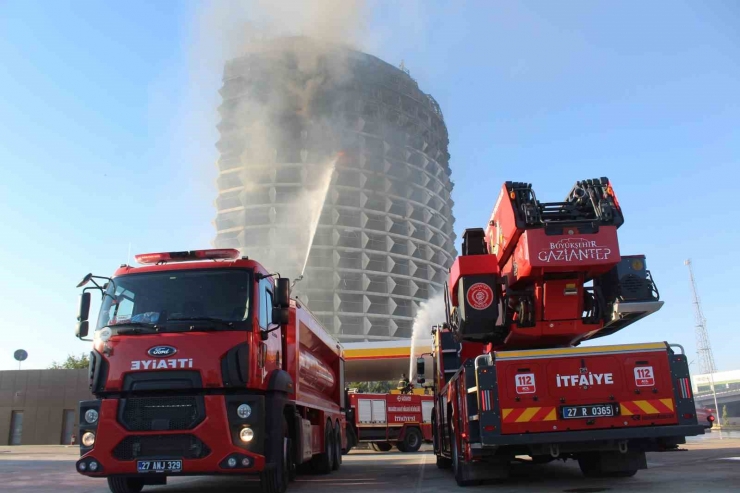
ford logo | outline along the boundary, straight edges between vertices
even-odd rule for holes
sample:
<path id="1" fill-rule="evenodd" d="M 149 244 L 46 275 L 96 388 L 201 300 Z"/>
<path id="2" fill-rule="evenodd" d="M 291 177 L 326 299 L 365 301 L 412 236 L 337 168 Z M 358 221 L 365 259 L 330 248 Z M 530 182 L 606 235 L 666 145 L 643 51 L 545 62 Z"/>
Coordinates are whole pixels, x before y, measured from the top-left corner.
<path id="1" fill-rule="evenodd" d="M 156 346 L 148 349 L 148 354 L 153 357 L 168 357 L 173 355 L 177 352 L 176 348 L 169 346 Z"/>

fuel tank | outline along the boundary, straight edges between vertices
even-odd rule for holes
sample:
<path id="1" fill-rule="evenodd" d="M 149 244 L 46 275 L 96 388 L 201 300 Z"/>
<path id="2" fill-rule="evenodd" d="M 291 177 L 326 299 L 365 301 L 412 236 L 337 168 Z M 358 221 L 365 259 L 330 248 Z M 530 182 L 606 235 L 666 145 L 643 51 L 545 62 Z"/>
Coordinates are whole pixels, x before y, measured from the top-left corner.
<path id="1" fill-rule="evenodd" d="M 336 376 L 329 366 L 318 358 L 309 352 L 308 348 L 301 346 L 301 350 L 299 354 L 299 372 L 298 370 L 299 381 L 301 385 L 310 389 L 329 398 L 333 395 L 336 385 Z"/>

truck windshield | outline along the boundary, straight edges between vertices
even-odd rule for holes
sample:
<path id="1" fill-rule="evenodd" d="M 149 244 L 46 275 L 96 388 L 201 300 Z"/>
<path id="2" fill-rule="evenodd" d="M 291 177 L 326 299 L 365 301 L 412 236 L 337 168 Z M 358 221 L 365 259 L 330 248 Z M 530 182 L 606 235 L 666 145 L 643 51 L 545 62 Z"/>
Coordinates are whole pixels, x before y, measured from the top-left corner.
<path id="1" fill-rule="evenodd" d="M 97 328 L 127 324 L 154 324 L 165 326 L 177 319 L 184 321 L 198 321 L 205 324 L 212 323 L 215 329 L 228 329 L 230 325 L 235 329 L 247 329 L 248 325 L 251 274 L 246 270 L 206 269 L 208 270 L 180 270 L 157 273 L 135 274 L 115 278 L 109 285 L 102 302 Z"/>

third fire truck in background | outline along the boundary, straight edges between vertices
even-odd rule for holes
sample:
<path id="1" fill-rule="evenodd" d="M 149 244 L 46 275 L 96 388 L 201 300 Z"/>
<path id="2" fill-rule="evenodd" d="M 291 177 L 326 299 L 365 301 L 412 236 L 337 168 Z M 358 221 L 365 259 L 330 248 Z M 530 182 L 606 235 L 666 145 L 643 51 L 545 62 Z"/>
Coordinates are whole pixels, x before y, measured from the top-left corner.
<path id="1" fill-rule="evenodd" d="M 394 444 L 401 452 L 417 452 L 424 442 L 431 442 L 431 417 L 434 400 L 433 396 L 408 393 L 375 394 L 369 393 L 349 393 L 350 409 L 348 415 L 348 434 L 361 443 L 368 443 L 377 451 L 389 451 Z"/>
<path id="2" fill-rule="evenodd" d="M 697 421 L 686 358 L 680 346 L 661 342 L 612 346 L 577 347 L 580 343 L 611 334 L 658 310 L 662 304 L 643 255 L 621 255 L 616 231 L 623 223 L 622 210 L 608 179 L 578 181 L 563 202 L 539 202 L 530 184 L 509 182 L 503 185 L 486 229 L 466 229 L 461 254 L 451 268 L 446 302 L 447 322 L 433 331 L 435 402 L 432 428 L 438 467 L 451 467 L 459 485 L 468 485 L 484 479 L 505 477 L 515 455 L 528 455 L 536 462 L 576 458 L 584 474 L 591 476 L 629 476 L 646 467 L 645 452 L 667 450 L 704 431 Z M 416 373 L 423 374 L 423 359 Z"/>

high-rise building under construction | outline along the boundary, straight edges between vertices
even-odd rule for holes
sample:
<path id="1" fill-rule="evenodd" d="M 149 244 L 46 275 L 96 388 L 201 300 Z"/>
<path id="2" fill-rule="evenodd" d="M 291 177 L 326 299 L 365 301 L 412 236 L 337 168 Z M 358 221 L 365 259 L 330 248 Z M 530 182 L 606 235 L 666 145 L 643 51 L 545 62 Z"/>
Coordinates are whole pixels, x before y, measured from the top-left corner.
<path id="1" fill-rule="evenodd" d="M 245 55 L 226 64 L 221 92 L 218 190 L 215 247 L 235 247 L 274 270 L 295 279 L 303 272 L 303 277 L 293 290 L 328 329 L 343 341 L 410 338 L 413 319 L 421 303 L 442 288 L 455 252 L 447 130 L 439 106 L 431 96 L 422 92 L 410 74 L 371 55 L 302 38 L 289 38 L 254 44 Z"/>

